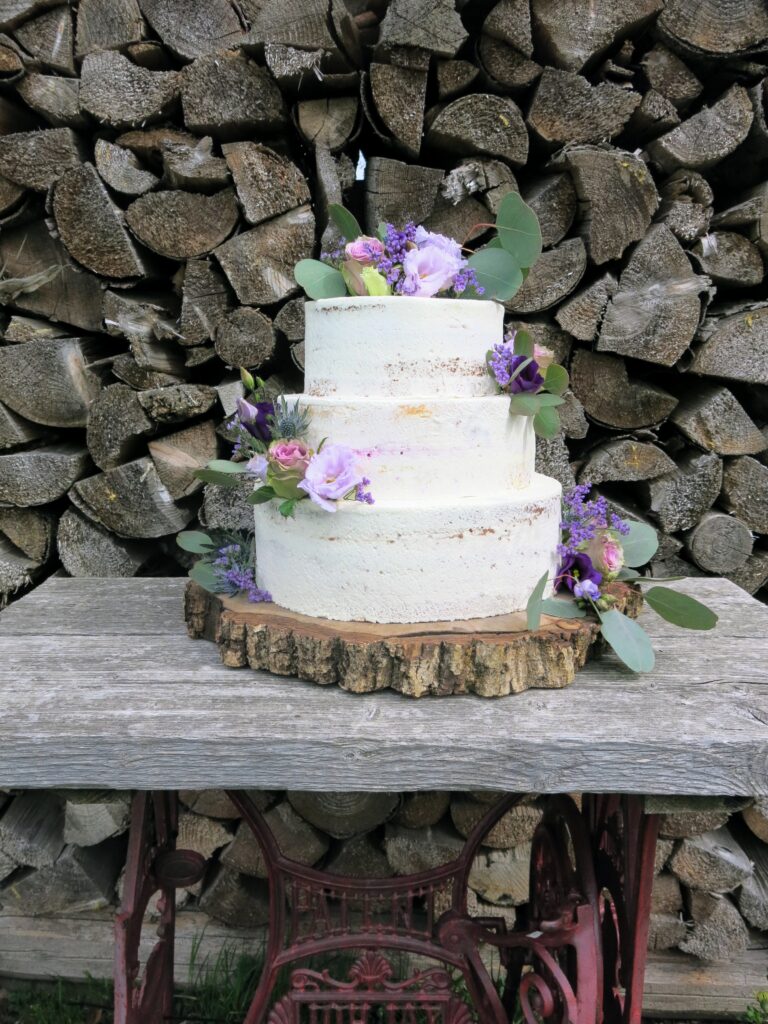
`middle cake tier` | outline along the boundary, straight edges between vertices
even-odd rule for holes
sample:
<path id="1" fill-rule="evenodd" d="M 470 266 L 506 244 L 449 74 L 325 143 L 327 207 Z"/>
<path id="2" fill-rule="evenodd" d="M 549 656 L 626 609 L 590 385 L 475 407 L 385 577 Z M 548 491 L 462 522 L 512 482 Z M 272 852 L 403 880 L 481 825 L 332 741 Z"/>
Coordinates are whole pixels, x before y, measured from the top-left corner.
<path id="1" fill-rule="evenodd" d="M 289 405 L 298 400 L 301 408 L 309 412 L 310 426 L 306 442 L 316 449 L 324 439 L 351 448 L 358 455 L 360 468 L 371 481 L 371 489 L 376 500 L 408 501 L 429 495 L 433 500 L 479 497 L 527 487 L 533 478 L 535 458 L 535 438 L 530 417 L 509 414 L 509 396 L 422 398 L 345 398 L 286 395 Z"/>

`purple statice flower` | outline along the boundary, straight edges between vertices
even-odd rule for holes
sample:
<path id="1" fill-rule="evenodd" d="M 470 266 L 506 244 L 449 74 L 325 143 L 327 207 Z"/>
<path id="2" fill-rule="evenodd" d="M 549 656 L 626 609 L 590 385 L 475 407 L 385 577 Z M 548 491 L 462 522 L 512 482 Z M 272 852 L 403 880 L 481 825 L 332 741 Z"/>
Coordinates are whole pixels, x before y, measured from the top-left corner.
<path id="1" fill-rule="evenodd" d="M 252 403 L 243 398 L 237 397 L 237 416 L 241 425 L 255 438 L 267 442 L 271 440 L 270 417 L 274 415 L 274 405 L 268 401 L 260 401 Z"/>
<path id="2" fill-rule="evenodd" d="M 326 511 L 335 512 L 337 508 L 336 503 L 355 490 L 363 479 L 357 468 L 355 453 L 348 447 L 337 444 L 331 444 L 324 447 L 312 457 L 306 470 L 304 478 L 298 485 L 299 489 L 306 491 L 312 501 Z"/>
<path id="3" fill-rule="evenodd" d="M 357 486 L 355 493 L 355 500 L 369 505 L 374 505 L 375 501 L 371 492 L 364 489 L 370 486 L 371 481 L 367 477 L 363 477 Z"/>
<path id="4" fill-rule="evenodd" d="M 345 250 L 346 239 L 342 237 L 333 249 L 320 251 L 320 260 L 324 262 L 335 264 L 343 258 Z"/>
<path id="5" fill-rule="evenodd" d="M 403 261 L 403 277 L 399 283 L 398 290 L 404 295 L 411 295 L 419 297 L 430 297 L 451 287 L 455 277 L 462 267 L 463 259 L 459 253 L 458 257 L 440 246 L 426 244 L 421 248 L 412 249 L 407 252 Z"/>
<path id="6" fill-rule="evenodd" d="M 556 575 L 555 584 L 556 589 L 567 589 L 573 593 L 576 584 L 588 581 L 596 585 L 601 583 L 603 578 L 601 573 L 596 570 L 589 556 L 581 552 L 576 552 L 565 555 Z"/>
<path id="7" fill-rule="evenodd" d="M 377 270 L 384 275 L 388 284 L 395 286 L 402 276 L 402 263 L 409 248 L 415 244 L 416 225 L 412 222 L 408 222 L 401 232 L 393 224 L 387 223 L 384 240 L 384 256 L 376 266 Z"/>
<path id="8" fill-rule="evenodd" d="M 453 284 L 453 289 L 456 295 L 461 295 L 468 287 L 472 287 L 478 296 L 484 294 L 485 290 L 478 282 L 474 268 L 465 267 L 456 274 Z"/>
<path id="9" fill-rule="evenodd" d="M 544 380 L 535 361 L 521 354 L 515 354 L 511 346 L 505 342 L 494 346 L 493 352 L 489 360 L 489 367 L 499 387 L 511 394 L 526 393 L 536 393 L 543 387 Z"/>
<path id="10" fill-rule="evenodd" d="M 243 563 L 252 558 L 252 548 L 236 543 L 230 543 L 218 549 L 217 556 L 212 563 L 221 592 L 232 596 L 242 593 L 252 602 L 270 602 L 272 598 L 269 592 L 257 586 L 253 565 Z"/>
<path id="11" fill-rule="evenodd" d="M 592 484 L 586 483 L 575 486 L 563 496 L 563 519 L 560 525 L 564 535 L 559 551 L 562 558 L 569 553 L 576 553 L 580 546 L 586 545 L 597 537 L 599 532 L 609 529 L 626 536 L 629 531 L 629 523 L 608 509 L 607 498 L 600 496 L 591 500 L 587 500 Z"/>
<path id="12" fill-rule="evenodd" d="M 585 579 L 574 584 L 573 589 L 574 598 L 589 599 L 595 601 L 600 598 L 600 591 L 598 586 L 591 580 Z"/>

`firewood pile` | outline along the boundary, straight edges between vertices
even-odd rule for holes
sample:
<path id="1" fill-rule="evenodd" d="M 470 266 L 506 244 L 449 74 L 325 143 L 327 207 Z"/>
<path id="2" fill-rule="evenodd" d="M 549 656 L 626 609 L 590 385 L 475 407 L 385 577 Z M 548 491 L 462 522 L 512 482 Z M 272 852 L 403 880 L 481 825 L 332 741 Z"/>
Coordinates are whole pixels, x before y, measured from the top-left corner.
<path id="1" fill-rule="evenodd" d="M 656 950 L 678 948 L 703 960 L 730 960 L 746 950 L 751 929 L 768 929 L 768 802 L 733 798 L 649 798 L 648 809 L 662 814 L 653 896 L 649 947 Z M 498 796 L 493 793 L 352 793 L 258 792 L 253 794 L 284 854 L 302 864 L 353 877 L 391 877 L 432 869 L 459 856 L 464 839 Z M 7 804 L 0 822 L 0 914 L 49 915 L 89 911 L 115 903 L 120 894 L 129 806 L 128 794 L 96 792 L 28 792 L 4 799 Z M 192 890 L 178 890 L 179 908 L 201 910 L 214 919 L 239 929 L 260 928 L 268 922 L 266 867 L 257 841 L 222 791 L 182 792 L 178 844 L 211 859 L 206 878 Z M 537 800 L 531 796 L 496 823 L 473 864 L 469 878 L 469 910 L 478 916 L 503 916 L 513 928 L 518 908 L 528 901 L 530 843 L 542 813 Z"/>
<path id="2" fill-rule="evenodd" d="M 540 217 L 546 251 L 508 307 L 509 324 L 523 323 L 569 367 L 572 378 L 561 437 L 539 444 L 539 467 L 567 483 L 587 480 L 662 531 L 658 572 L 724 574 L 754 594 L 768 582 L 768 309 L 763 284 L 768 238 L 768 125 L 766 111 L 768 12 L 762 0 L 742 0 L 737 17 L 719 0 L 594 0 L 586 18 L 578 1 L 525 0 L 147 0 L 12 0 L 0 15 L 0 597 L 15 594 L 54 571 L 96 576 L 184 571 L 172 535 L 198 518 L 211 528 L 249 522 L 234 495 L 205 494 L 193 471 L 227 449 L 220 430 L 239 392 L 238 365 L 261 374 L 274 392 L 301 388 L 303 303 L 291 275 L 295 260 L 316 253 L 327 236 L 327 203 L 344 201 L 372 228 L 380 221 L 413 219 L 463 240 L 479 239 L 506 191 L 518 189 Z"/>

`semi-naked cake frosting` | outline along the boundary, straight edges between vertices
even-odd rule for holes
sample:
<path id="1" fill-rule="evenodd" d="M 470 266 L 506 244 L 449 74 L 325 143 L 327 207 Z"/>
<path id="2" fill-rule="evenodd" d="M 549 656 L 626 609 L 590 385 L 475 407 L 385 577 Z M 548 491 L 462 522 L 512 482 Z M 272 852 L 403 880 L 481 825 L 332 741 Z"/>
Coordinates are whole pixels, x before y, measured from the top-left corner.
<path id="1" fill-rule="evenodd" d="M 531 418 L 510 414 L 508 396 L 499 394 L 486 366 L 486 354 L 503 336 L 503 307 L 492 301 L 393 296 L 325 299 L 306 303 L 306 394 L 290 397 L 310 413 L 309 446 L 316 448 L 323 439 L 353 448 L 376 500 L 374 505 L 344 500 L 333 514 L 306 500 L 299 503 L 294 518 L 284 519 L 274 501 L 255 508 L 257 580 L 277 604 L 295 612 L 338 620 L 402 623 L 473 619 L 522 610 L 543 573 L 556 571 L 560 516 L 561 484 L 534 471 L 535 442 Z"/>

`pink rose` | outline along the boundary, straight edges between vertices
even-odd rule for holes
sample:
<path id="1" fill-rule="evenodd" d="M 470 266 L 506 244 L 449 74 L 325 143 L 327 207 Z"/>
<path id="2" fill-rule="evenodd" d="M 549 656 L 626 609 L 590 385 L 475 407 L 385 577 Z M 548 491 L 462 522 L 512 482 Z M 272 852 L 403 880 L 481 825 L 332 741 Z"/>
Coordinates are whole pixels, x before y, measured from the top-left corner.
<path id="1" fill-rule="evenodd" d="M 348 259 L 356 261 L 364 266 L 378 263 L 381 259 L 384 253 L 384 244 L 377 238 L 369 236 L 360 236 L 355 241 L 348 243 L 345 247 L 345 254 Z"/>
<path id="2" fill-rule="evenodd" d="M 538 344 L 534 344 L 534 352 L 533 357 L 540 369 L 545 369 L 554 362 L 554 352 L 550 349 L 544 346 Z"/>
<path id="3" fill-rule="evenodd" d="M 284 469 L 306 468 L 309 462 L 310 454 L 308 447 L 302 442 L 297 440 L 274 442 L 269 449 L 269 459 Z"/>
<path id="4" fill-rule="evenodd" d="M 600 530 L 595 537 L 586 545 L 585 552 L 589 557 L 597 570 L 607 575 L 615 575 L 624 565 L 624 552 L 621 544 L 611 532 L 606 530 Z"/>

